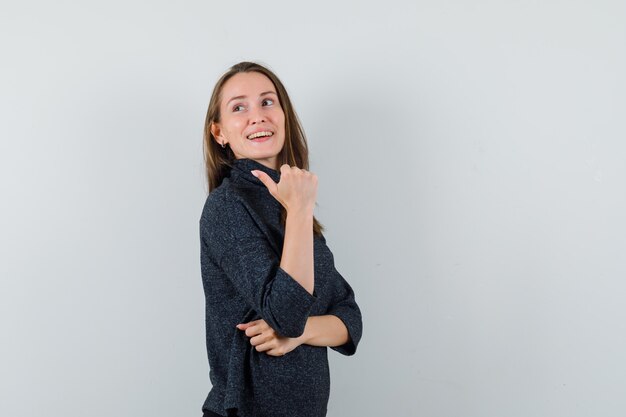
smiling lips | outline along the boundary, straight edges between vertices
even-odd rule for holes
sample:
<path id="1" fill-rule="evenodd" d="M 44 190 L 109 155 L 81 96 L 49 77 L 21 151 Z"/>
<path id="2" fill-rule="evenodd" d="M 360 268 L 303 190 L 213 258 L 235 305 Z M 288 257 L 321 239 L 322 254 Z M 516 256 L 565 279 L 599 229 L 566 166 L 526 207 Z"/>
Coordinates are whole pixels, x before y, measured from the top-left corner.
<path id="1" fill-rule="evenodd" d="M 253 140 L 259 142 L 263 141 L 272 136 L 273 136 L 273 132 L 269 131 L 260 131 L 252 134 L 247 137 L 248 139 Z"/>

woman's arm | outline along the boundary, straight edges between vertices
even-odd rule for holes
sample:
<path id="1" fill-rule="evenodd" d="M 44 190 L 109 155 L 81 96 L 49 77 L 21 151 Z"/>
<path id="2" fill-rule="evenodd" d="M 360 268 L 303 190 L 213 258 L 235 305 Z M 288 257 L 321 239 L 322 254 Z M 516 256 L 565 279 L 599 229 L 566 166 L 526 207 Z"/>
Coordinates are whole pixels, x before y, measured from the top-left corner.
<path id="1" fill-rule="evenodd" d="M 314 346 L 341 346 L 349 341 L 349 336 L 348 331 L 343 321 L 333 315 L 324 315 L 320 316 L 310 316 L 307 320 L 303 334 L 299 338 L 301 344 L 306 344 Z"/>
<path id="2" fill-rule="evenodd" d="M 313 294 L 314 290 L 313 236 L 313 211 L 310 207 L 309 208 L 295 209 L 287 212 L 284 241 L 280 265 L 281 268 L 295 279 L 309 294 Z"/>
<path id="3" fill-rule="evenodd" d="M 279 266 L 292 277 L 310 294 L 314 293 L 313 233 L 313 214 L 317 193 L 317 177 L 314 173 L 284 164 L 280 168 L 280 180 L 278 184 L 266 173 L 260 170 L 251 171 L 267 188 L 271 195 L 281 203 L 287 212 L 283 249 Z"/>
<path id="4" fill-rule="evenodd" d="M 295 337 L 287 337 L 277 334 L 273 328 L 263 319 L 255 320 L 251 322 L 238 324 L 237 329 L 244 331 L 246 336 L 250 337 L 250 344 L 254 346 L 257 351 L 264 352 L 272 356 L 281 356 L 287 354 L 301 345 L 306 344 L 313 346 L 328 346 L 334 349 L 339 349 L 340 352 L 346 354 L 351 348 L 345 347 L 350 340 L 349 333 L 343 321 L 336 316 L 332 315 L 323 315 L 321 316 L 309 316 L 305 325 L 305 329 L 301 336 Z"/>

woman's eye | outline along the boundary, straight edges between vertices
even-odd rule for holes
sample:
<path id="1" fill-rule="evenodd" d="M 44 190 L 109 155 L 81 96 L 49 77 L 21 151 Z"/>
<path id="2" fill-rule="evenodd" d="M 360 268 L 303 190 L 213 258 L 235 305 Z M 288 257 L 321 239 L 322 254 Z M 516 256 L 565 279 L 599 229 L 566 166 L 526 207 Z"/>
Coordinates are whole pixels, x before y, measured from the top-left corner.
<path id="1" fill-rule="evenodd" d="M 240 105 L 236 105 L 233 109 L 233 111 L 237 111 L 237 108 L 242 107 L 244 106 Z"/>
<path id="2" fill-rule="evenodd" d="M 270 101 L 273 105 L 274 100 L 273 102 L 273 99 L 265 99 L 264 102 L 266 101 Z"/>

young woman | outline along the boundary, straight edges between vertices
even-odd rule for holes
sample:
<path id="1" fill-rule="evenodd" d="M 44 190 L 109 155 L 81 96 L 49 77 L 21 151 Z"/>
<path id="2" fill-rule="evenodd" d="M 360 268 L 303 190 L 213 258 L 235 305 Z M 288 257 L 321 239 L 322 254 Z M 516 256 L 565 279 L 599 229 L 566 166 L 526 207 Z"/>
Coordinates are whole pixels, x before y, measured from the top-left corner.
<path id="1" fill-rule="evenodd" d="M 200 218 L 201 266 L 206 305 L 206 342 L 212 387 L 202 408 L 204 416 L 273 417 L 326 417 L 330 383 L 327 347 L 345 355 L 354 355 L 362 333 L 362 318 L 352 288 L 335 268 L 332 254 L 322 233 L 324 229 L 313 215 L 318 183 L 316 175 L 308 171 L 308 149 L 305 136 L 285 88 L 273 72 L 257 63 L 241 62 L 230 68 L 215 85 L 206 117 L 204 137 L 204 151 L 209 192 Z"/>

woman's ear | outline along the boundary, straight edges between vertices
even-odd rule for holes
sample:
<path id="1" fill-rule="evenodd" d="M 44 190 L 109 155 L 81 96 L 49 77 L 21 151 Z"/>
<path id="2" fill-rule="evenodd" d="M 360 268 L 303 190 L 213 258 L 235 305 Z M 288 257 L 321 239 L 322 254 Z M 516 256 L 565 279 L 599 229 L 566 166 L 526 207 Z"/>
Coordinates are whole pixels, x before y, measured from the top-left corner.
<path id="1" fill-rule="evenodd" d="M 215 138 L 216 138 L 220 137 L 221 133 L 221 130 L 219 124 L 212 122 L 211 125 L 211 132 Z"/>
<path id="2" fill-rule="evenodd" d="M 221 131 L 220 125 L 212 121 L 211 128 L 211 132 L 214 137 L 218 143 L 220 145 L 224 145 L 227 143 L 224 138 Z"/>

